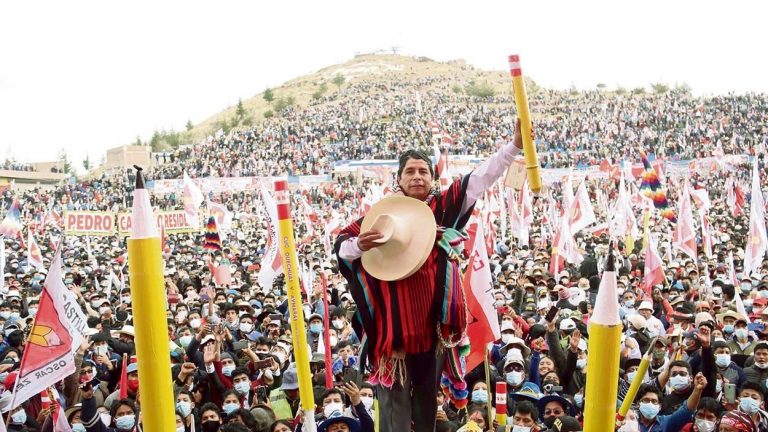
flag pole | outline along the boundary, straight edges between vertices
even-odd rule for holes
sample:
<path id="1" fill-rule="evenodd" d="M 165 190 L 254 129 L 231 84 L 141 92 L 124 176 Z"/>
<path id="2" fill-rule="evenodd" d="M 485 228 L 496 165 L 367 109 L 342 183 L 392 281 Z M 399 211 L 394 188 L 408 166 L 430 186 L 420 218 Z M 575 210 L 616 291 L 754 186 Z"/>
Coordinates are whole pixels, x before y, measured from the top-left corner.
<path id="1" fill-rule="evenodd" d="M 288 289 L 288 305 L 299 386 L 301 407 L 304 413 L 304 425 L 307 432 L 314 432 L 316 428 L 314 414 L 315 405 L 309 365 L 309 356 L 306 335 L 306 328 L 303 314 L 301 290 L 299 283 L 299 274 L 300 270 L 296 253 L 293 220 L 291 216 L 288 185 L 286 180 L 279 180 L 274 182 L 275 190 L 275 198 L 279 223 L 279 243 L 286 284 Z"/>
<path id="2" fill-rule="evenodd" d="M 149 431 L 170 431 L 175 429 L 175 414 L 170 363 L 170 358 L 167 354 L 169 341 L 166 322 L 166 292 L 164 288 L 163 263 L 156 220 L 153 215 L 148 192 L 145 188 L 141 167 L 133 166 L 137 169 L 135 189 L 133 193 L 132 224 L 130 236 L 127 241 L 132 303 L 134 308 L 136 340 L 139 380 L 152 389 L 142 393 L 142 413 L 144 428 Z"/>
<path id="3" fill-rule="evenodd" d="M 533 140 L 532 126 L 525 84 L 521 69 L 519 55 L 510 55 L 508 58 L 510 73 L 512 77 L 513 91 L 519 119 L 522 139 L 523 143 L 523 149 L 526 165 L 526 171 L 530 189 L 533 193 L 537 194 L 541 192 L 542 186 L 538 157 L 535 144 Z"/>
<path id="4" fill-rule="evenodd" d="M 493 413 L 492 394 L 490 376 L 490 371 L 488 355 L 488 345 L 486 342 L 484 345 L 484 366 L 486 386 L 487 398 L 487 411 L 489 422 L 493 422 Z"/>

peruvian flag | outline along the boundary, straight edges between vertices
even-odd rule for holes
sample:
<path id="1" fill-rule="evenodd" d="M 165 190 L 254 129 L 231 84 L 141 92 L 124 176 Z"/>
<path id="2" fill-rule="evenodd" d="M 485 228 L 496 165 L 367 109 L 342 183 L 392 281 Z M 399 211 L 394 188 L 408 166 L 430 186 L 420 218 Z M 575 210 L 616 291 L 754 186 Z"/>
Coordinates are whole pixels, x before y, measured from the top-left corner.
<path id="1" fill-rule="evenodd" d="M 471 253 L 463 282 L 467 301 L 468 319 L 467 336 L 471 343 L 471 349 L 466 361 L 467 371 L 471 371 L 485 360 L 485 345 L 501 338 L 499 323 L 494 305 L 494 300 L 491 295 L 493 285 L 488 256 L 482 240 L 484 236 L 482 218 L 474 217 L 474 223 L 470 223 L 468 231 L 470 237 L 468 246 Z"/>
<path id="2" fill-rule="evenodd" d="M 572 234 L 575 234 L 584 228 L 596 222 L 596 218 L 589 197 L 586 187 L 586 181 L 582 181 L 572 202 L 569 209 L 569 220 L 570 230 Z"/>
<path id="3" fill-rule="evenodd" d="M 758 158 L 755 156 L 753 164 L 750 211 L 750 226 L 745 247 L 743 267 L 744 275 L 749 275 L 760 266 L 763 258 L 768 250 L 768 236 L 766 232 L 765 210 L 760 183 L 758 168 Z"/>
<path id="4" fill-rule="evenodd" d="M 44 283 L 44 288 L 40 296 L 39 307 L 34 323 L 28 337 L 18 375 L 15 390 L 8 409 L 13 409 L 30 398 L 75 372 L 75 363 L 74 354 L 78 349 L 84 338 L 82 333 L 86 327 L 86 318 L 77 305 L 75 295 L 63 285 L 61 253 L 57 251 Z"/>
<path id="5" fill-rule="evenodd" d="M 271 287 L 275 277 L 283 271 L 281 258 L 279 252 L 278 233 L 277 231 L 279 223 L 276 204 L 270 194 L 266 189 L 262 183 L 261 185 L 262 201 L 266 209 L 267 215 L 267 237 L 265 254 L 262 260 L 262 264 L 258 279 L 261 287 Z"/>
<path id="6" fill-rule="evenodd" d="M 689 191 L 687 181 L 684 185 L 683 191 L 679 198 L 678 217 L 677 223 L 673 235 L 673 239 L 672 243 L 673 247 L 688 255 L 695 263 L 697 259 L 696 237 Z"/>
<path id="7" fill-rule="evenodd" d="M 708 259 L 713 258 L 713 243 L 709 218 L 705 210 L 703 209 L 699 209 L 700 225 L 701 225 L 702 247 L 705 254 Z"/>
<path id="8" fill-rule="evenodd" d="M 44 266 L 41 251 L 38 244 L 35 239 L 31 229 L 28 229 L 27 256 L 27 265 L 28 269 L 33 268 L 40 270 L 44 269 Z"/>
<path id="9" fill-rule="evenodd" d="M 644 277 L 642 286 L 647 298 L 652 298 L 652 291 L 654 286 L 663 283 L 665 277 L 662 265 L 662 260 L 658 253 L 656 243 L 652 236 L 648 236 L 648 245 L 645 252 Z"/>

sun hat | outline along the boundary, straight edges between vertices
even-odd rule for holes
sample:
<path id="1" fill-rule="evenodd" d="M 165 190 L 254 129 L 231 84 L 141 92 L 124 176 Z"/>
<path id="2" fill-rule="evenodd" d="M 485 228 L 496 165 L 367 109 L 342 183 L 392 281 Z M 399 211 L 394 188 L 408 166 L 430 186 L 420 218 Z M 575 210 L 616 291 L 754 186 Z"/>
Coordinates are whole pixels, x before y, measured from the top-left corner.
<path id="1" fill-rule="evenodd" d="M 362 265 L 369 274 L 383 281 L 394 281 L 404 279 L 416 272 L 426 261 L 434 246 L 436 235 L 436 224 L 434 216 L 430 208 L 423 202 L 413 198 L 402 196 L 392 196 L 383 199 L 373 205 L 366 215 L 361 226 L 361 233 L 374 229 L 382 233 L 383 237 L 376 241 L 382 245 L 362 253 Z"/>

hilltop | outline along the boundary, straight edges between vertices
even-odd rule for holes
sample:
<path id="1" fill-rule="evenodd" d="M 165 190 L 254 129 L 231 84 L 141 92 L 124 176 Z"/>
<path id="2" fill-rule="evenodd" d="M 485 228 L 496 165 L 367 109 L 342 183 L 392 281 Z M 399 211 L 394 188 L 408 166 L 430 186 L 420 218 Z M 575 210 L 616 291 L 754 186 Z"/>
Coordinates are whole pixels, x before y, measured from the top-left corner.
<path id="1" fill-rule="evenodd" d="M 468 64 L 463 60 L 440 62 L 424 57 L 416 57 L 397 55 L 360 55 L 344 63 L 323 68 L 316 72 L 289 80 L 280 86 L 269 89 L 274 99 L 268 103 L 263 92 L 241 101 L 242 106 L 231 106 L 194 125 L 186 132 L 179 134 L 181 143 L 197 143 L 221 129 L 242 128 L 257 124 L 274 115 L 284 105 L 308 106 L 314 100 L 343 90 L 345 86 L 360 82 L 375 83 L 379 81 L 410 80 L 428 77 L 448 77 L 457 92 L 464 92 L 469 85 L 477 85 L 480 91 L 493 91 L 496 95 L 511 94 L 511 81 L 507 71 L 490 71 L 478 69 Z M 529 80 L 529 92 L 536 92 L 536 84 Z M 426 92 L 431 88 L 428 84 L 421 88 Z"/>

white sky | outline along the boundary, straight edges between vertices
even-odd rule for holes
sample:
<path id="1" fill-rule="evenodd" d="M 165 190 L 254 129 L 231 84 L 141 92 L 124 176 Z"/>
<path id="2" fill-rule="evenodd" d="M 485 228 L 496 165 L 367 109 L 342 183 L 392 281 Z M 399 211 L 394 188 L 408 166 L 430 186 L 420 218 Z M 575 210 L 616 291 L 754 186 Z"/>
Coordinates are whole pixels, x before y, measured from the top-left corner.
<path id="1" fill-rule="evenodd" d="M 181 129 L 189 118 L 195 123 L 237 102 L 290 79 L 352 58 L 355 53 L 400 46 L 404 54 L 424 55 L 439 60 L 462 58 L 480 68 L 506 70 L 506 56 L 519 52 L 525 74 L 547 87 L 593 88 L 597 83 L 630 88 L 654 82 L 686 82 L 698 93 L 768 91 L 768 62 L 764 21 L 768 14 L 768 2 L 742 1 L 527 1 L 470 2 L 404 1 L 161 1 L 145 2 L 71 1 L 3 2 L 0 6 L 0 160 L 10 155 L 21 161 L 52 160 L 63 147 L 78 168 L 87 153 L 97 163 L 109 148 L 150 137 L 154 129 Z"/>

